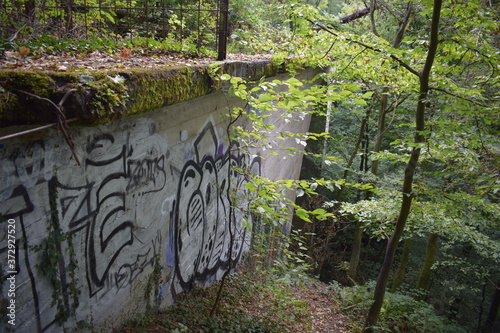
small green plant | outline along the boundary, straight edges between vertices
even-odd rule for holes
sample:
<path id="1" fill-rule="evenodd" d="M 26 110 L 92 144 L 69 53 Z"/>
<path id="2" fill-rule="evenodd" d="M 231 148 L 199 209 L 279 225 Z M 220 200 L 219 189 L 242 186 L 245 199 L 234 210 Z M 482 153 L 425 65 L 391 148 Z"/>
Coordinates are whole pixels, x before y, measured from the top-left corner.
<path id="1" fill-rule="evenodd" d="M 147 302 L 146 305 L 146 313 L 157 307 L 161 301 L 159 297 L 159 285 L 160 287 L 162 277 L 161 274 L 163 268 L 159 261 L 158 256 L 154 261 L 153 270 L 150 274 L 146 285 L 145 298 Z M 151 305 L 152 302 L 153 308 Z"/>
<path id="2" fill-rule="evenodd" d="M 114 115 L 118 116 L 121 109 L 125 104 L 129 97 L 126 86 L 124 84 L 125 78 L 119 74 L 113 77 L 109 76 L 101 80 L 97 81 L 90 80 L 83 83 L 84 85 L 94 89 L 95 97 L 92 102 L 93 109 L 91 111 L 95 116 Z"/>
<path id="3" fill-rule="evenodd" d="M 294 229 L 289 238 L 284 238 L 284 245 L 283 256 L 275 261 L 273 272 L 278 275 L 278 281 L 282 282 L 288 285 L 293 284 L 297 284 L 301 285 L 312 281 L 311 273 L 314 268 L 310 257 L 307 253 L 306 242 L 306 235 L 302 235 L 300 230 Z"/>

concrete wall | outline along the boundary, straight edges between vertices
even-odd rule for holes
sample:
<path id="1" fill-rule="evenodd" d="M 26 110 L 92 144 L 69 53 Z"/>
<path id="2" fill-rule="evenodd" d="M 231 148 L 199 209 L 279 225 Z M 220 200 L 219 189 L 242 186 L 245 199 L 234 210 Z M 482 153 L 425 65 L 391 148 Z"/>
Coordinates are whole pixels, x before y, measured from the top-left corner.
<path id="1" fill-rule="evenodd" d="M 150 307 L 170 305 L 177 294 L 197 284 L 207 284 L 220 277 L 227 266 L 229 250 L 227 216 L 229 210 L 225 190 L 228 185 L 227 172 L 230 165 L 242 166 L 271 179 L 298 178 L 302 158 L 267 157 L 266 152 L 258 151 L 249 156 L 230 149 L 224 132 L 228 122 L 220 117 L 230 105 L 240 103 L 219 91 L 207 95 L 139 115 L 92 127 L 71 127 L 76 150 L 81 165 L 77 164 L 63 136 L 54 130 L 46 130 L 0 142 L 0 219 L 1 317 L 0 332 L 14 328 L 19 332 L 61 332 L 61 327 L 105 331 L 135 317 Z M 238 223 L 242 216 L 238 212 L 234 226 L 237 237 L 233 250 L 233 260 L 238 261 L 250 246 L 250 233 Z M 308 131 L 309 120 L 288 123 L 282 122 L 278 114 L 268 119 L 282 129 L 300 132 Z M 310 80 L 316 72 L 307 70 L 299 75 Z M 243 186 L 244 178 L 237 178 L 234 186 Z M 66 313 L 75 313 L 66 319 Z"/>

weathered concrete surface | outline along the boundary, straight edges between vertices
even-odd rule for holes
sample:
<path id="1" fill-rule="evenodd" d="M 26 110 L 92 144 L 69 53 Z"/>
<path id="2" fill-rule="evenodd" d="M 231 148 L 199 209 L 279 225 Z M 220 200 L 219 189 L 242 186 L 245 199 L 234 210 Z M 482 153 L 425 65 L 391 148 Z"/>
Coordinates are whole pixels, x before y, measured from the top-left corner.
<path id="1" fill-rule="evenodd" d="M 52 130 L 41 131 L 0 142 L 0 213 L 3 217 L 0 223 L 1 313 L 2 325 L 10 329 L 7 305 L 15 299 L 15 327 L 18 332 L 62 332 L 61 325 L 70 329 L 81 327 L 83 331 L 108 331 L 154 306 L 169 306 L 176 295 L 194 284 L 207 284 L 220 277 L 228 262 L 229 249 L 227 216 L 229 211 L 225 190 L 228 186 L 227 173 L 230 165 L 242 167 L 271 179 L 296 178 L 300 170 L 301 157 L 267 156 L 266 151 L 256 150 L 247 156 L 229 148 L 225 132 L 227 121 L 221 117 L 230 105 L 241 105 L 240 101 L 226 96 L 221 90 L 210 93 L 145 113 L 132 115 L 97 126 L 71 126 L 76 153 L 82 165 L 77 164 L 62 134 Z M 249 246 L 250 233 L 239 224 L 242 217 L 238 212 L 233 227 L 237 235 L 233 250 L 233 260 L 238 261 Z M 307 132 L 309 118 L 286 124 L 277 113 L 269 118 L 278 130 Z M 306 69 L 298 77 L 311 79 L 316 72 Z M 15 277 L 15 296 L 9 294 L 10 277 Z M 247 75 L 238 66 L 232 65 L 233 74 Z M 242 186 L 246 179 L 239 177 L 232 186 Z M 8 261 L 14 255 L 16 262 Z"/>

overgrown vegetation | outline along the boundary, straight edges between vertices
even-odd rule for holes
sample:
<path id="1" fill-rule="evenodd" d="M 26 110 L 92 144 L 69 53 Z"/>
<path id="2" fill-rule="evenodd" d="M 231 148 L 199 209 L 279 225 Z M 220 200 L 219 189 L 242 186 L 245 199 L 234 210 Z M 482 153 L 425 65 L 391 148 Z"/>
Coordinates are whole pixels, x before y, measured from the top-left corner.
<path id="1" fill-rule="evenodd" d="M 416 301 L 413 297 L 397 293 L 387 293 L 382 307 L 381 316 L 376 328 L 377 331 L 384 332 L 426 332 L 430 333 L 435 332 L 463 333 L 468 332 L 466 328 L 462 327 L 456 323 L 436 314 L 432 305 L 422 301 Z M 353 322 L 358 323 L 352 331 L 361 331 L 363 328 L 361 324 L 371 305 L 371 299 L 375 286 L 374 282 L 350 287 L 344 287 L 335 282 L 331 284 L 331 288 L 340 295 L 340 309 L 349 315 Z"/>
<path id="2" fill-rule="evenodd" d="M 309 332 L 311 325 L 307 310 L 308 304 L 295 298 L 285 284 L 279 280 L 277 275 L 268 273 L 253 266 L 241 267 L 243 270 L 229 278 L 223 291 L 221 303 L 215 316 L 209 315 L 212 306 L 217 294 L 219 283 L 214 284 L 206 288 L 196 288 L 188 293 L 182 294 L 177 301 L 176 305 L 163 311 L 134 319 L 118 332 L 151 332 L 160 330 L 168 332 L 299 332 Z"/>

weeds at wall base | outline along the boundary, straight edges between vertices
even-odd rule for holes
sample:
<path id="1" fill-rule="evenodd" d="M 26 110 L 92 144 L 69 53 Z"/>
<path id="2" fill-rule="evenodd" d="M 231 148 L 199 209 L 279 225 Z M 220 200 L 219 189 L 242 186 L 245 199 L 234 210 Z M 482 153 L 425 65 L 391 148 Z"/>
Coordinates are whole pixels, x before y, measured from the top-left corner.
<path id="1" fill-rule="evenodd" d="M 196 288 L 180 295 L 175 305 L 165 310 L 137 318 L 114 332 L 151 332 L 161 330 L 168 332 L 208 332 L 212 333 L 223 332 L 288 332 L 302 326 L 304 332 L 310 331 L 311 323 L 307 315 L 307 303 L 293 299 L 291 293 L 284 284 L 277 281 L 276 277 L 266 271 L 254 270 L 255 266 L 248 262 L 243 265 L 238 274 L 230 276 L 224 289 L 219 308 L 214 317 L 210 317 L 209 313 L 219 287 L 219 283 L 215 283 L 207 288 Z"/>

